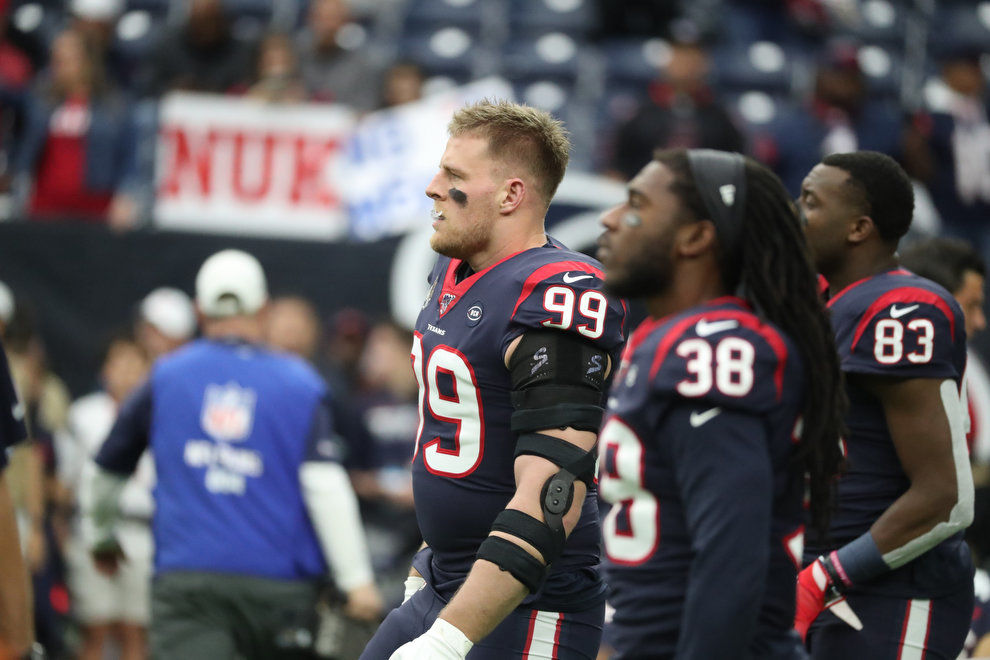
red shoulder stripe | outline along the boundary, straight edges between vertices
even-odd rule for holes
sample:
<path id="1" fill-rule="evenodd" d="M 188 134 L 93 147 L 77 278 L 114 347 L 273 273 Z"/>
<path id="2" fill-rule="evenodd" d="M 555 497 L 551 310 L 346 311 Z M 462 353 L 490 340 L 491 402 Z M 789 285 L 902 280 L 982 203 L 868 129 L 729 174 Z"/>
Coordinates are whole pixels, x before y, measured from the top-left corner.
<path id="1" fill-rule="evenodd" d="M 950 323 L 950 333 L 954 342 L 955 336 L 955 319 L 951 309 L 944 299 L 936 293 L 917 287 L 901 287 L 887 292 L 874 301 L 862 316 L 856 328 L 850 348 L 850 352 L 854 351 L 866 328 L 876 315 L 889 306 L 897 303 L 918 304 L 931 304 L 940 310 Z"/>
<path id="2" fill-rule="evenodd" d="M 533 271 L 527 278 L 524 283 L 512 313 L 512 317 L 514 317 L 520 305 L 529 296 L 539 283 L 557 274 L 568 271 L 580 271 L 594 275 L 600 279 L 604 279 L 604 272 L 590 264 L 576 261 L 561 261 L 544 265 Z"/>

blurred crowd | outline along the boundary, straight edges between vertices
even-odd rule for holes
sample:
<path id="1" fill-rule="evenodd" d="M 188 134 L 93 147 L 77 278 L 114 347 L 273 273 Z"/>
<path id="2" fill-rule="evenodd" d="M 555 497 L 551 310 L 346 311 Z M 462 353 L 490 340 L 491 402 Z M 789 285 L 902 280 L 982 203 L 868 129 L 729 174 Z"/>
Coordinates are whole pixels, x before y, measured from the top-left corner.
<path id="1" fill-rule="evenodd" d="M 747 152 L 773 167 L 794 195 L 804 173 L 826 153 L 874 149 L 898 158 L 918 184 L 921 225 L 969 239 L 985 251 L 983 219 L 990 203 L 990 126 L 987 119 L 986 53 L 990 50 L 990 12 L 976 0 L 932 4 L 881 0 L 670 0 L 666 2 L 583 0 L 379 0 L 1 0 L 0 9 L 0 188 L 8 193 L 7 216 L 37 220 L 68 218 L 126 228 L 147 222 L 153 175 L 155 102 L 173 89 L 249 97 L 265 103 L 337 103 L 362 113 L 415 101 L 431 91 L 493 73 L 507 79 L 522 100 L 559 114 L 573 131 L 572 166 L 624 179 L 641 167 L 656 147 L 709 147 Z"/>
<path id="2" fill-rule="evenodd" d="M 155 468 L 149 453 L 144 455 L 120 496 L 122 523 L 118 533 L 128 559 L 112 578 L 100 572 L 91 558 L 81 503 L 88 473 L 124 399 L 144 381 L 154 360 L 197 336 L 197 316 L 192 302 L 182 290 L 164 287 L 150 292 L 134 310 L 133 323 L 107 337 L 99 373 L 94 375 L 93 391 L 73 400 L 63 382 L 47 367 L 43 343 L 35 329 L 30 305 L 0 282 L 0 337 L 7 349 L 15 381 L 23 402 L 33 438 L 14 449 L 7 475 L 17 509 L 23 547 L 33 578 L 37 635 L 49 658 L 146 658 L 154 543 L 149 525 L 154 511 Z M 358 310 L 345 309 L 324 320 L 309 301 L 296 295 L 273 298 L 263 315 L 269 345 L 305 358 L 323 375 L 333 390 L 336 427 L 345 450 L 344 463 L 359 499 L 378 585 L 390 607 L 400 603 L 409 563 L 421 540 L 413 511 L 409 450 L 418 426 L 417 383 L 408 362 L 411 333 L 389 320 L 374 321 Z"/>

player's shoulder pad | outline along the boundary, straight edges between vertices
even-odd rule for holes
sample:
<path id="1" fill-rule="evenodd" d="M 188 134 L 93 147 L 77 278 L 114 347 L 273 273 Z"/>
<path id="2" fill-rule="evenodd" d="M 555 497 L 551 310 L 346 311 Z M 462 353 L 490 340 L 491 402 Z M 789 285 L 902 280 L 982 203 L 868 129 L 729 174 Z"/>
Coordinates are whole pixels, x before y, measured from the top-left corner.
<path id="1" fill-rule="evenodd" d="M 639 366 L 648 369 L 652 388 L 660 395 L 688 399 L 702 399 L 714 404 L 760 411 L 771 408 L 787 397 L 800 394 L 786 380 L 798 359 L 790 342 L 776 327 L 767 323 L 748 310 L 729 308 L 702 310 L 696 308 L 663 323 L 652 332 L 657 339 L 651 354 Z"/>
<path id="2" fill-rule="evenodd" d="M 612 353 L 623 343 L 625 334 L 626 303 L 621 299 L 609 296 L 603 290 L 604 273 L 601 264 L 586 255 L 559 248 L 546 248 L 525 253 L 510 274 L 515 280 L 516 297 L 511 312 L 511 323 L 522 328 L 553 329 L 575 333 Z"/>
<path id="3" fill-rule="evenodd" d="M 955 357 L 965 350 L 965 325 L 962 312 L 954 298 L 941 286 L 901 270 L 906 275 L 876 277 L 843 294 L 830 304 L 838 349 L 844 371 L 918 377 L 956 377 Z"/>

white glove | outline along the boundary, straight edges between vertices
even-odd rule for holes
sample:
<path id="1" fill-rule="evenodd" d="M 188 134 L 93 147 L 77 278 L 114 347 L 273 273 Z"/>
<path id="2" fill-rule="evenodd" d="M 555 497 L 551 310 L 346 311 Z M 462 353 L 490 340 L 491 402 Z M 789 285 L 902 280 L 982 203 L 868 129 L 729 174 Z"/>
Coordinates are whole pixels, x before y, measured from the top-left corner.
<path id="1" fill-rule="evenodd" d="M 426 586 L 426 582 L 423 577 L 410 575 L 406 579 L 404 583 L 404 591 L 403 604 L 407 601 L 421 589 Z"/>
<path id="2" fill-rule="evenodd" d="M 464 660 L 474 644 L 457 628 L 449 622 L 438 618 L 429 630 L 415 639 L 401 646 L 390 656 L 390 660 Z"/>

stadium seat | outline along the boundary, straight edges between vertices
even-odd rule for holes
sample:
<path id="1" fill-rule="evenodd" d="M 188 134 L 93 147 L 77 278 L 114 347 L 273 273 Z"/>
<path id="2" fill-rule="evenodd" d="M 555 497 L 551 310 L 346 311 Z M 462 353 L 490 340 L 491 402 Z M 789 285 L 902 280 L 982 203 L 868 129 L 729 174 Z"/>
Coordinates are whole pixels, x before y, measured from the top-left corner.
<path id="1" fill-rule="evenodd" d="M 718 48 L 714 55 L 714 70 L 717 87 L 727 93 L 742 93 L 747 91 L 758 90 L 773 94 L 786 94 L 791 88 L 795 64 L 781 45 L 770 41 L 759 41 L 743 46 L 731 46 Z"/>
<path id="2" fill-rule="evenodd" d="M 859 50 L 857 59 L 866 79 L 871 97 L 885 97 L 891 99 L 896 99 L 901 91 L 902 62 L 896 54 L 876 45 L 864 45 Z"/>
<path id="3" fill-rule="evenodd" d="M 509 14 L 511 33 L 515 38 L 523 34 L 546 32 L 562 32 L 577 37 L 585 35 L 594 27 L 595 9 L 593 0 L 512 0 L 509 6 Z"/>
<path id="4" fill-rule="evenodd" d="M 859 7 L 859 21 L 852 31 L 854 36 L 865 42 L 883 44 L 890 46 L 903 42 L 906 16 L 904 7 L 890 0 L 865 0 Z"/>
<path id="5" fill-rule="evenodd" d="M 573 83 L 578 77 L 580 70 L 579 57 L 582 47 L 580 43 L 570 36 L 560 32 L 552 32 L 529 38 L 518 38 L 510 40 L 503 48 L 503 71 L 512 81 L 527 82 L 545 79 L 561 83 Z"/>
<path id="6" fill-rule="evenodd" d="M 936 56 L 947 47 L 956 47 L 963 44 L 982 49 L 986 52 L 990 52 L 990 0 L 974 3 L 937 5 L 936 15 L 929 34 L 932 45 L 932 53 Z"/>
<path id="7" fill-rule="evenodd" d="M 400 56 L 416 63 L 424 69 L 428 76 L 446 76 L 458 82 L 464 82 L 472 78 L 475 72 L 476 39 L 466 31 L 457 27 L 443 27 L 428 33 L 409 35 L 403 39 L 400 45 Z"/>
<path id="8" fill-rule="evenodd" d="M 457 27 L 469 33 L 476 38 L 481 35 L 483 23 L 487 14 L 485 10 L 486 0 L 410 0 L 406 8 L 405 21 L 406 30 L 420 33 L 429 30 L 434 30 L 441 27 Z"/>
<path id="9" fill-rule="evenodd" d="M 660 69 L 669 58 L 669 44 L 661 38 L 641 39 L 631 39 L 611 40 L 603 44 L 601 48 L 604 56 L 606 81 L 608 85 L 645 87 L 649 82 L 657 78 Z"/>

